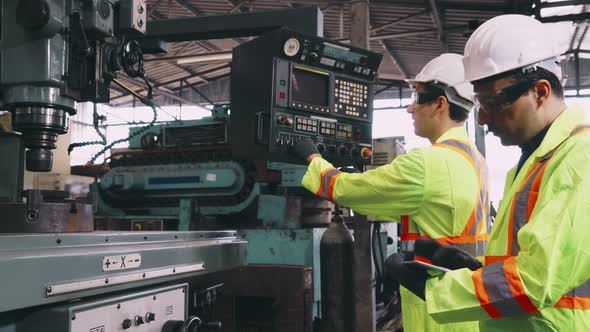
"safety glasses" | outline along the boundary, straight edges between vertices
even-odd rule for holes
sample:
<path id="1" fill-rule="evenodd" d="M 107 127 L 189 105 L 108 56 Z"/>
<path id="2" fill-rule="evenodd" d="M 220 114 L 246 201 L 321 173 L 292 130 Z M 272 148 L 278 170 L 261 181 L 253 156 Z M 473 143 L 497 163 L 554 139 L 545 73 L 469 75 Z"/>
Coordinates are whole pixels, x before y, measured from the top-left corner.
<path id="1" fill-rule="evenodd" d="M 411 100 L 413 104 L 425 104 L 429 102 L 431 102 L 435 100 L 440 96 L 444 96 L 444 92 L 439 91 L 425 92 L 420 92 L 414 91 L 411 96 Z"/>
<path id="2" fill-rule="evenodd" d="M 491 94 L 481 94 L 475 93 L 474 97 L 475 101 L 475 106 L 480 110 L 490 113 L 498 113 L 503 111 L 509 107 L 515 102 L 537 83 L 537 80 L 525 80 L 497 91 Z"/>

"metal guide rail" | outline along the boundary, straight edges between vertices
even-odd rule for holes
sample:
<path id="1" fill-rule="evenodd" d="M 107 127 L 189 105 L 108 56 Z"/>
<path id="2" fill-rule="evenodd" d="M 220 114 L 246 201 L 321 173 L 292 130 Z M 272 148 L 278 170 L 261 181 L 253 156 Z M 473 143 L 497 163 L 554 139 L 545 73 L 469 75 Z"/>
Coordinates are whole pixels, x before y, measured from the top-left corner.
<path id="1" fill-rule="evenodd" d="M 0 297 L 8 300 L 0 301 L 0 314 L 12 310 L 113 292 L 191 277 L 245 265 L 247 241 L 238 240 L 234 231 L 196 231 L 192 232 L 113 232 L 34 234 L 12 234 L 0 235 Z"/>

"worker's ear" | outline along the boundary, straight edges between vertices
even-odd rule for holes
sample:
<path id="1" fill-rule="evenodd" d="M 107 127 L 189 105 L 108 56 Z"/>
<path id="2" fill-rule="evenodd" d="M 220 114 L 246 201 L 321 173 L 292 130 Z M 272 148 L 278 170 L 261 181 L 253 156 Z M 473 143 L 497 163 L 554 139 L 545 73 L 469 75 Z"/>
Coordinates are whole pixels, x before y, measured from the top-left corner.
<path id="1" fill-rule="evenodd" d="M 445 96 L 439 96 L 433 103 L 435 104 L 435 108 L 433 114 L 434 115 L 438 115 L 445 111 L 449 106 L 449 104 Z"/>

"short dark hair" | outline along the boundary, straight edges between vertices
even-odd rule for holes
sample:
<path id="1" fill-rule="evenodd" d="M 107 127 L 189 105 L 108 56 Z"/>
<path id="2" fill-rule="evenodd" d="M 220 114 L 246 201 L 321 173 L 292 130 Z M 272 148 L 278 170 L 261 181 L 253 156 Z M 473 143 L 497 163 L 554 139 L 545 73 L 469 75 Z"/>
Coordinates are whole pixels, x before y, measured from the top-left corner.
<path id="1" fill-rule="evenodd" d="M 492 81 L 504 78 L 509 78 L 513 79 L 518 83 L 524 81 L 532 81 L 547 80 L 550 84 L 554 95 L 562 100 L 564 97 L 564 89 L 558 77 L 552 72 L 548 70 L 541 67 L 537 67 L 536 69 L 524 72 L 521 68 L 498 74 L 490 77 L 475 81 L 472 83 L 475 84 L 486 83 Z"/>
<path id="2" fill-rule="evenodd" d="M 468 111 L 465 109 L 449 101 L 443 89 L 437 86 L 431 84 L 427 84 L 426 87 L 427 92 L 437 93 L 441 96 L 446 98 L 449 105 L 449 116 L 451 120 L 458 122 L 462 122 L 467 120 L 468 116 Z"/>

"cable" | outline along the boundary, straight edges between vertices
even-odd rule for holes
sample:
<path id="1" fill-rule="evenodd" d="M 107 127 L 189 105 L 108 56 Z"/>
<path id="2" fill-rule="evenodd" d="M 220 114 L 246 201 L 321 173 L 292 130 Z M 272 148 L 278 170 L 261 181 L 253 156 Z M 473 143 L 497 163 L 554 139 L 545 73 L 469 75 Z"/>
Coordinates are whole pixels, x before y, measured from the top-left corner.
<path id="1" fill-rule="evenodd" d="M 149 124 L 143 127 L 142 127 L 128 135 L 127 137 L 122 139 L 116 140 L 105 146 L 90 159 L 91 160 L 84 165 L 89 166 L 93 164 L 96 159 L 117 144 L 128 141 L 137 136 L 142 134 L 153 126 L 157 120 L 157 109 L 162 109 L 152 101 L 151 88 L 148 81 L 148 95 L 147 98 L 142 96 L 138 94 L 128 87 L 121 82 L 116 79 L 113 79 L 113 82 L 121 87 L 131 94 L 135 96 L 143 103 L 148 106 L 152 108 L 153 112 L 153 117 Z M 147 81 L 148 80 L 143 77 Z"/>
<path id="2" fill-rule="evenodd" d="M 105 135 L 99 130 L 99 121 L 102 121 L 106 118 L 103 116 L 99 116 L 97 110 L 97 105 L 95 102 L 93 105 L 93 126 L 96 132 L 102 140 L 98 141 L 89 141 L 83 142 L 73 143 L 68 146 L 68 155 L 76 148 L 85 146 L 96 145 L 103 145 L 103 146 L 107 144 L 107 140 Z"/>
<path id="3" fill-rule="evenodd" d="M 376 290 L 379 295 L 380 292 L 381 285 L 382 281 L 382 278 L 381 267 L 378 261 L 375 245 L 377 241 L 376 237 L 380 237 L 379 236 L 377 229 L 377 223 L 375 222 L 373 223 L 372 236 L 372 245 L 371 243 L 372 248 L 371 253 L 372 251 L 372 256 L 375 268 L 375 275 L 376 273 L 375 284 Z"/>

